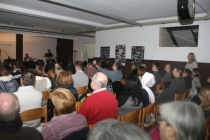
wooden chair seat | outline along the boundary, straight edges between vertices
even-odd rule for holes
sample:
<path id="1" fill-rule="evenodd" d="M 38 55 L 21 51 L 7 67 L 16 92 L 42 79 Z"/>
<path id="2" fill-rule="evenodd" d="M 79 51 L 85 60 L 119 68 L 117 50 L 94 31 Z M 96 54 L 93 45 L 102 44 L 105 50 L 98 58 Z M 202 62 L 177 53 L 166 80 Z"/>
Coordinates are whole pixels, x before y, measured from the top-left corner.
<path id="1" fill-rule="evenodd" d="M 190 88 L 189 88 L 185 91 L 184 95 L 184 99 L 187 99 L 189 95 L 190 91 Z"/>
<path id="2" fill-rule="evenodd" d="M 25 111 L 19 114 L 22 121 L 23 122 L 29 121 L 37 119 L 44 117 L 44 123 L 47 123 L 47 106 L 44 106 L 46 107 L 32 109 L 30 110 Z"/>
<path id="3" fill-rule="evenodd" d="M 175 94 L 174 99 L 174 101 L 181 100 L 182 100 L 183 95 L 184 93 L 180 94 Z"/>
<path id="4" fill-rule="evenodd" d="M 131 122 L 131 123 L 136 121 L 137 119 L 138 121 L 138 126 L 140 127 L 141 112 L 141 109 L 139 109 L 134 111 L 133 111 L 125 115 L 121 116 L 121 121 L 130 122 Z"/>
<path id="5" fill-rule="evenodd" d="M 156 93 L 160 93 L 161 88 L 163 93 L 164 92 L 164 88 L 165 84 L 166 83 L 162 82 L 156 85 Z"/>
<path id="6" fill-rule="evenodd" d="M 156 103 L 152 103 L 154 104 L 150 104 L 149 106 L 143 108 L 142 111 L 142 115 L 141 119 L 142 117 L 141 121 L 142 119 L 141 124 L 142 124 L 141 128 L 144 129 L 144 124 L 146 115 L 150 115 L 148 114 L 153 113 L 153 114 L 155 118 L 156 110 Z M 153 123 L 153 127 L 154 129 L 155 120 Z"/>
<path id="7" fill-rule="evenodd" d="M 88 87 L 84 86 L 82 87 L 76 88 L 78 95 L 80 95 L 86 93 L 87 93 L 87 91 Z"/>

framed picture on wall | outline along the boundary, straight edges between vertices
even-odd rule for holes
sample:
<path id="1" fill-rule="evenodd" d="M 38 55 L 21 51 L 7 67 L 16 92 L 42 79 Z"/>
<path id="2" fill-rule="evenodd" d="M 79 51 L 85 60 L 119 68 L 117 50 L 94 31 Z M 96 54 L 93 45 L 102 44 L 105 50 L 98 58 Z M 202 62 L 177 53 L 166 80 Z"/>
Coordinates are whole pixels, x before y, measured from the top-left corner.
<path id="1" fill-rule="evenodd" d="M 115 61 L 120 62 L 121 62 L 122 65 L 125 66 L 126 56 L 126 45 L 116 45 L 115 50 Z"/>
<path id="2" fill-rule="evenodd" d="M 100 61 L 107 61 L 105 62 L 109 63 L 110 53 L 110 47 L 108 46 L 104 47 L 101 47 L 100 50 Z"/>
<path id="3" fill-rule="evenodd" d="M 143 46 L 132 46 L 131 49 L 131 63 L 135 63 L 133 62 L 140 64 L 144 63 L 144 55 L 145 47 Z"/>

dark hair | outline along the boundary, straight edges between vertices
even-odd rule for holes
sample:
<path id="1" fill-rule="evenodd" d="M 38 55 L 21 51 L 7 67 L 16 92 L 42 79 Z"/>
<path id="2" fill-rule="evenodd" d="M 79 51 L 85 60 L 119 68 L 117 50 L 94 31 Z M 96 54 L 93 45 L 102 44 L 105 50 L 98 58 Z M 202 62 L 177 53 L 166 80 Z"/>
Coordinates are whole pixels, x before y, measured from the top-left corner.
<path id="1" fill-rule="evenodd" d="M 106 61 L 102 61 L 100 62 L 101 64 L 101 68 L 108 68 L 108 63 Z M 99 63 L 99 62 L 98 61 L 98 63 Z M 100 65 L 99 64 L 99 66 L 100 66 Z"/>
<path id="2" fill-rule="evenodd" d="M 35 75 L 38 76 L 44 77 L 45 71 L 44 73 L 44 68 L 41 66 L 37 66 L 39 67 L 36 67 L 35 71 Z"/>
<path id="3" fill-rule="evenodd" d="M 125 81 L 125 85 L 123 87 L 122 95 L 129 95 L 130 98 L 131 96 L 134 103 L 133 105 L 135 106 L 139 106 L 139 105 L 143 100 L 142 90 L 142 86 L 139 79 L 136 75 L 130 74 L 132 75 L 128 75 L 130 76 L 126 77 Z"/>
<path id="4" fill-rule="evenodd" d="M 0 66 L 0 77 L 3 76 L 8 76 L 9 74 L 6 68 L 2 66 Z"/>
<path id="5" fill-rule="evenodd" d="M 122 67 L 121 62 L 115 62 L 116 66 L 117 66 L 117 70 L 122 70 Z"/>
<path id="6" fill-rule="evenodd" d="M 22 66 L 22 61 L 16 61 L 15 66 L 16 68 L 20 69 Z"/>
<path id="7" fill-rule="evenodd" d="M 174 69 L 177 69 L 177 71 L 179 74 L 179 76 L 182 76 L 183 74 L 183 68 L 180 66 L 174 66 Z"/>
<path id="8" fill-rule="evenodd" d="M 39 58 L 36 62 L 37 67 L 38 66 L 40 66 L 44 67 L 44 61 L 40 59 Z"/>
<path id="9" fill-rule="evenodd" d="M 15 59 L 11 59 L 10 63 L 13 67 L 15 65 L 17 61 Z"/>
<path id="10" fill-rule="evenodd" d="M 155 63 L 153 64 L 159 72 L 160 69 L 160 67 L 159 63 Z"/>
<path id="11" fill-rule="evenodd" d="M 9 65 L 10 61 L 8 59 L 4 59 L 3 64 L 4 65 Z"/>
<path id="12" fill-rule="evenodd" d="M 200 73 L 198 68 L 194 68 L 193 71 L 195 73 L 196 73 L 194 76 L 200 79 Z"/>
<path id="13" fill-rule="evenodd" d="M 32 71 L 28 70 L 26 70 L 22 72 L 21 77 L 22 81 L 24 86 L 34 86 L 35 84 L 35 75 Z"/>
<path id="14" fill-rule="evenodd" d="M 139 66 L 137 74 L 139 76 L 143 76 L 146 71 L 146 68 L 142 66 Z"/>
<path id="15" fill-rule="evenodd" d="M 83 66 L 82 62 L 76 62 L 75 65 L 76 66 L 81 69 L 83 68 Z"/>
<path id="16" fill-rule="evenodd" d="M 35 62 L 33 61 L 29 61 L 28 64 L 28 68 L 33 69 L 35 69 L 36 65 L 35 67 Z"/>
<path id="17" fill-rule="evenodd" d="M 192 73 L 190 70 L 191 69 L 186 69 L 185 68 L 184 73 L 186 73 L 188 77 L 191 77 Z"/>

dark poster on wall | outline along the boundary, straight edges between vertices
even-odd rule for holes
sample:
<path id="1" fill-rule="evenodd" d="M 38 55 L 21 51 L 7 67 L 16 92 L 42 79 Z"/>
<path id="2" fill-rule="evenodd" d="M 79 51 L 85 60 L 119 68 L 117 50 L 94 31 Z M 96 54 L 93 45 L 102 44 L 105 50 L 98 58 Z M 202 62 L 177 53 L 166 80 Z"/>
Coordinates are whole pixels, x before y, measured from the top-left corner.
<path id="1" fill-rule="evenodd" d="M 132 46 L 131 51 L 131 63 L 137 62 L 136 63 L 140 64 L 144 63 L 144 55 L 145 47 L 143 46 Z"/>
<path id="2" fill-rule="evenodd" d="M 104 47 L 101 47 L 100 50 L 100 61 L 107 61 L 105 62 L 109 63 L 110 53 L 110 47 L 108 46 Z"/>

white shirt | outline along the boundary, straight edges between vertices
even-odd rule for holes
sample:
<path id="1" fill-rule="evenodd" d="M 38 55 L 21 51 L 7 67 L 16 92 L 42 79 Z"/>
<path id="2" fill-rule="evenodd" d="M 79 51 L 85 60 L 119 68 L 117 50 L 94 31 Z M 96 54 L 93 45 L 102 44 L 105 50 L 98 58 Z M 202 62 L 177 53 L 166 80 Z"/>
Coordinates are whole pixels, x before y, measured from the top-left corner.
<path id="1" fill-rule="evenodd" d="M 185 69 L 190 69 L 191 71 L 195 68 L 198 68 L 198 66 L 197 62 L 193 61 L 195 62 L 190 63 L 192 64 L 187 63 L 185 67 Z"/>

